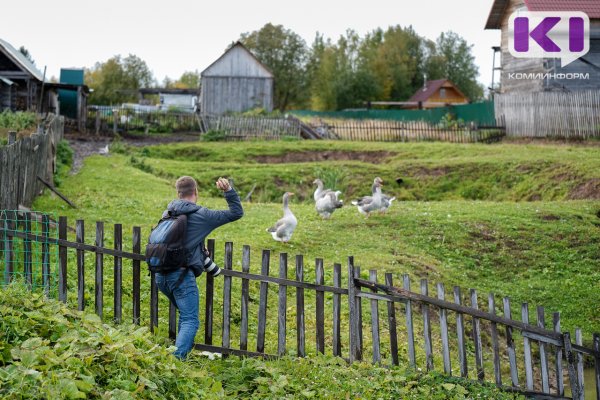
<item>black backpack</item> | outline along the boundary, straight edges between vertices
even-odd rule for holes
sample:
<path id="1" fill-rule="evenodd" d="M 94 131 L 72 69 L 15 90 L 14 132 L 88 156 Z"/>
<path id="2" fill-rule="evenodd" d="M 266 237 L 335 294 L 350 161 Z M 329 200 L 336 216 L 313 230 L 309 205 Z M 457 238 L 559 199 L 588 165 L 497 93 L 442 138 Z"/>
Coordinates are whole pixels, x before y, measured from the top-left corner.
<path id="1" fill-rule="evenodd" d="M 184 246 L 187 226 L 187 214 L 172 215 L 169 211 L 158 223 L 157 226 L 152 229 L 146 249 L 145 256 L 149 272 L 168 273 L 187 266 L 190 253 Z"/>

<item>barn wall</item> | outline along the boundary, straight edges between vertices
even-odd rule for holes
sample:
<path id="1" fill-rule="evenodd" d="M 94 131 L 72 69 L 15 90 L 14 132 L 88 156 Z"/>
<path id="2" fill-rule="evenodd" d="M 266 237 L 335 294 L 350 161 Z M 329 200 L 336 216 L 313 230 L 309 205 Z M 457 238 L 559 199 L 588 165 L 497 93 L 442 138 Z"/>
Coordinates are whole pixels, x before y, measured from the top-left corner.
<path id="1" fill-rule="evenodd" d="M 255 108 L 263 108 L 269 112 L 273 110 L 273 78 L 223 77 L 203 77 L 201 88 L 201 112 L 204 114 L 222 114 L 228 112 L 241 112 Z"/>

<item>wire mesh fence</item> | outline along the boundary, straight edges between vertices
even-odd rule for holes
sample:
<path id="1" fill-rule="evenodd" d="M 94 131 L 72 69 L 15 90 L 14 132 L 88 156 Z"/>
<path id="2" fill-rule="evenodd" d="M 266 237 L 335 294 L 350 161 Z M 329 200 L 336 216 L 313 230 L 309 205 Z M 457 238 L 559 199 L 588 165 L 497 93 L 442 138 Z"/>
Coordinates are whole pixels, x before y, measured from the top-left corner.
<path id="1" fill-rule="evenodd" d="M 58 278 L 58 249 L 56 245 L 58 238 L 58 226 L 54 221 L 53 215 L 29 211 L 11 210 L 1 210 L 0 215 L 0 225 L 3 229 L 0 233 L 0 267 L 3 272 L 3 277 L 0 281 L 0 286 L 5 286 L 12 283 L 24 284 L 33 289 L 42 289 L 49 295 L 55 294 L 57 290 Z"/>

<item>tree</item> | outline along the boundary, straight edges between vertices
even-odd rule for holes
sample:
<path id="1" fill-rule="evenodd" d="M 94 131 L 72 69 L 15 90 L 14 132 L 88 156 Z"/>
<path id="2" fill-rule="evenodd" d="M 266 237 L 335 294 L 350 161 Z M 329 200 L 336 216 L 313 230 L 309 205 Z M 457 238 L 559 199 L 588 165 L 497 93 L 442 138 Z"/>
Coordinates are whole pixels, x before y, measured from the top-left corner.
<path id="1" fill-rule="evenodd" d="M 468 44 L 464 39 L 457 34 L 451 31 L 442 34 L 437 38 L 435 55 L 429 61 L 429 69 L 436 74 L 442 71 L 444 75 L 438 78 L 446 78 L 450 80 L 472 101 L 480 100 L 483 96 L 483 87 L 477 82 L 478 68 L 474 61 L 474 57 L 471 52 L 473 46 Z M 435 75 L 430 78 L 434 79 L 439 77 Z"/>
<path id="2" fill-rule="evenodd" d="M 192 72 L 187 71 L 182 74 L 182 76 L 172 85 L 176 88 L 187 89 L 198 89 L 200 85 L 200 73 L 196 70 Z"/>
<path id="3" fill-rule="evenodd" d="M 85 70 L 85 84 L 94 90 L 89 99 L 90 104 L 101 104 L 105 105 L 116 104 L 120 104 L 126 102 L 136 102 L 139 88 L 150 87 L 155 83 L 152 73 L 145 62 L 138 57 L 130 54 L 124 59 L 119 55 L 115 56 L 103 63 L 98 62 L 90 69 Z"/>
<path id="4" fill-rule="evenodd" d="M 306 43 L 299 35 L 281 25 L 274 25 L 267 23 L 260 30 L 242 34 L 240 40 L 255 56 L 273 72 L 275 80 L 274 99 L 275 108 L 283 111 L 292 106 L 304 105 L 308 97 L 306 93 L 306 65 L 308 53 Z"/>

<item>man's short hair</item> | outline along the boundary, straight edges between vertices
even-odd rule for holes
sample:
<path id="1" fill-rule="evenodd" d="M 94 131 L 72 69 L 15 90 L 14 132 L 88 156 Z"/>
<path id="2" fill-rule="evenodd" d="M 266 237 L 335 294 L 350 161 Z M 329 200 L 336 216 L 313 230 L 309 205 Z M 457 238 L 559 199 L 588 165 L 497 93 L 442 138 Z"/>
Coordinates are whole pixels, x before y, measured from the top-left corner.
<path id="1" fill-rule="evenodd" d="M 177 180 L 175 185 L 177 192 L 179 198 L 184 198 L 189 197 L 196 193 L 197 189 L 197 184 L 194 178 L 187 176 L 182 176 Z"/>

